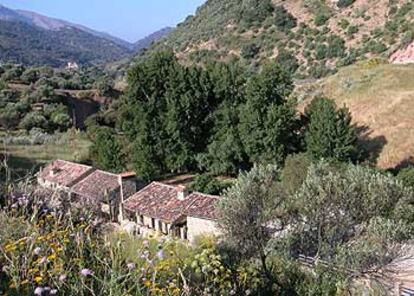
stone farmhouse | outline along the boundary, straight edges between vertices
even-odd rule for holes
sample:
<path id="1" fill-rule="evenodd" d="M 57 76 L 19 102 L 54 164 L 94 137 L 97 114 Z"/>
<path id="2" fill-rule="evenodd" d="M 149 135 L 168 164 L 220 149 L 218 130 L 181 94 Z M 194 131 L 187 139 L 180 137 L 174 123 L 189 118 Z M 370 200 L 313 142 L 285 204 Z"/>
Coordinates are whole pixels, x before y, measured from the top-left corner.
<path id="1" fill-rule="evenodd" d="M 93 206 L 97 212 L 110 221 L 119 223 L 123 225 L 133 225 L 134 232 L 144 236 L 155 235 L 161 235 L 178 238 L 192 242 L 200 235 L 220 235 L 216 224 L 217 218 L 214 206 L 220 197 L 196 192 L 190 192 L 182 185 L 169 185 L 159 182 L 153 182 L 144 187 L 142 182 L 138 182 L 135 173 L 112 174 L 92 167 L 62 160 L 56 160 L 40 170 L 38 174 L 38 184 L 45 188 L 67 192 L 72 202 L 82 205 Z"/>
<path id="2" fill-rule="evenodd" d="M 219 197 L 204 194 L 196 192 L 192 193 L 188 192 L 185 187 L 168 185 L 158 182 L 153 182 L 132 196 L 124 202 L 125 215 L 129 221 L 136 223 L 138 232 L 143 235 L 149 235 L 157 233 L 179 238 L 193 242 L 197 236 L 210 234 L 215 235 L 219 234 L 216 224 L 216 216 L 214 208 L 215 203 Z"/>
<path id="3" fill-rule="evenodd" d="M 122 220 L 122 204 L 125 199 L 136 192 L 139 184 L 137 181 L 134 173 L 126 173 L 117 175 L 92 168 L 92 167 L 62 160 L 56 160 L 40 170 L 38 177 L 38 184 L 43 187 L 54 190 L 61 190 L 68 193 L 72 201 L 81 204 L 92 206 L 105 217 L 112 221 Z"/>

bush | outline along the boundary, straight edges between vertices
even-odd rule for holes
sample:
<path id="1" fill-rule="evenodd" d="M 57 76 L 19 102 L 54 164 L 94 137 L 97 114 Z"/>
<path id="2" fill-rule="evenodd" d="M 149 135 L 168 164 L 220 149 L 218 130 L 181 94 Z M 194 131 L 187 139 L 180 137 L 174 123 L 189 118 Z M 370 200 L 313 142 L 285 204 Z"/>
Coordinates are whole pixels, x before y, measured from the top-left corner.
<path id="1" fill-rule="evenodd" d="M 256 57 L 256 56 L 260 51 L 260 47 L 254 43 L 250 43 L 248 44 L 243 46 L 241 50 L 241 56 L 246 59 L 252 59 Z"/>
<path id="2" fill-rule="evenodd" d="M 297 23 L 297 22 L 296 18 L 292 15 L 282 6 L 277 6 L 275 9 L 275 24 L 280 30 L 284 30 L 286 31 L 296 27 Z"/>
<path id="3" fill-rule="evenodd" d="M 321 26 L 325 24 L 330 18 L 330 15 L 323 13 L 318 13 L 315 15 L 314 22 L 316 26 Z"/>
<path id="4" fill-rule="evenodd" d="M 305 153 L 301 153 L 299 154 L 293 154 L 288 156 L 285 161 L 284 167 L 281 173 L 281 182 L 283 187 L 289 194 L 293 194 L 301 187 L 303 183 L 306 178 L 308 169 L 312 162 L 308 155 Z"/>
<path id="5" fill-rule="evenodd" d="M 338 0 L 337 5 L 340 8 L 345 8 L 351 5 L 356 1 L 354 0 Z"/>
<path id="6" fill-rule="evenodd" d="M 414 189 L 414 167 L 412 166 L 405 168 L 400 170 L 400 171 L 397 176 L 398 179 L 402 181 L 405 186 L 413 187 Z"/>
<path id="7" fill-rule="evenodd" d="M 48 125 L 47 119 L 40 113 L 35 111 L 36 112 L 31 112 L 25 115 L 25 116 L 20 123 L 20 127 L 28 131 L 29 131 L 34 128 L 46 129 Z"/>

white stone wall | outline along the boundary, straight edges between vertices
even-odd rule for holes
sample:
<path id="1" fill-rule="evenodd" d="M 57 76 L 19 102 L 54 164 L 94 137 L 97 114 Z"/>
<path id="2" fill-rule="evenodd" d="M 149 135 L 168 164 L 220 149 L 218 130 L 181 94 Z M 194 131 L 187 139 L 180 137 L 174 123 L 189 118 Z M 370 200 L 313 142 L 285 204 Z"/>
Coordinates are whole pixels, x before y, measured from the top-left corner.
<path id="1" fill-rule="evenodd" d="M 216 236 L 220 234 L 216 222 L 212 220 L 203 219 L 191 217 L 187 217 L 187 228 L 188 234 L 187 232 L 188 240 L 192 243 L 193 243 L 196 237 L 204 235 L 212 235 Z"/>

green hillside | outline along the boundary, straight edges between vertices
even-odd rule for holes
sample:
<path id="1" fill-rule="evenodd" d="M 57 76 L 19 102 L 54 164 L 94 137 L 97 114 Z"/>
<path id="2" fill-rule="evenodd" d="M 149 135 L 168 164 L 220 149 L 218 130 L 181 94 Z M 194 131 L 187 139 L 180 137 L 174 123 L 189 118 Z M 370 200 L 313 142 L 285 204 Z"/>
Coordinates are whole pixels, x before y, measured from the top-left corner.
<path id="1" fill-rule="evenodd" d="M 80 64 L 98 64 L 121 59 L 132 53 L 127 49 L 108 40 L 75 28 L 64 28 L 57 31 L 41 29 L 24 23 L 4 21 L 0 21 L 0 60 L 31 65 L 48 65 L 56 67 L 64 66 L 69 62 L 74 61 Z"/>
<path id="2" fill-rule="evenodd" d="M 153 49 L 173 48 L 182 60 L 199 63 L 212 59 L 219 60 L 240 59 L 254 67 L 270 59 L 275 60 L 282 64 L 299 78 L 313 77 L 318 78 L 336 71 L 337 68 L 351 64 L 358 60 L 378 56 L 387 57 L 397 49 L 409 44 L 413 38 L 413 4 L 409 1 L 396 0 L 392 1 L 350 0 L 331 1 L 317 0 L 292 0 L 288 1 L 274 0 L 230 0 L 226 1 L 210 0 L 199 8 L 194 16 L 190 16 L 160 44 Z"/>

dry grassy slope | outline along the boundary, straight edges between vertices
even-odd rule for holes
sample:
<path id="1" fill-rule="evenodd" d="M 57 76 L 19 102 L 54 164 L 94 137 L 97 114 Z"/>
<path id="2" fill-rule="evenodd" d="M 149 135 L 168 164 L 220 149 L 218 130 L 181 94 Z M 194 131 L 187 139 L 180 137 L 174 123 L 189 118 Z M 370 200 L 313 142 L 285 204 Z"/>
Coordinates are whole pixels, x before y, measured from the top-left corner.
<path id="1" fill-rule="evenodd" d="M 346 105 L 352 113 L 355 123 L 369 128 L 371 139 L 375 138 L 385 140 L 385 144 L 377 160 L 378 166 L 384 168 L 392 168 L 414 157 L 414 65 L 393 65 L 389 64 L 370 66 L 364 65 L 355 65 L 341 69 L 338 73 L 319 82 L 313 89 L 323 92 L 327 97 L 335 99 L 339 106 Z"/>

